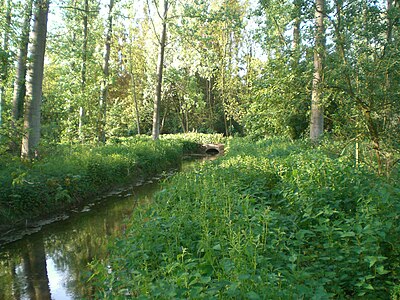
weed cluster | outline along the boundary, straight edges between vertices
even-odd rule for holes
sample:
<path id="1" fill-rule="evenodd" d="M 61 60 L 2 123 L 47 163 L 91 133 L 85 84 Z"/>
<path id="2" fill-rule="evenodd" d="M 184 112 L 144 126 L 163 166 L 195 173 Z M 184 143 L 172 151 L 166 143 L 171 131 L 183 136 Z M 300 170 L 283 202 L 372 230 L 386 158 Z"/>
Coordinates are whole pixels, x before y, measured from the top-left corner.
<path id="1" fill-rule="evenodd" d="M 400 231 L 400 189 L 385 179 L 372 174 L 362 166 L 355 168 L 350 159 L 329 154 L 302 141 L 292 142 L 276 139 L 252 143 L 243 139 L 232 139 L 229 152 L 225 157 L 189 172 L 178 174 L 168 181 L 153 203 L 136 211 L 125 234 L 116 241 L 107 260 L 93 263 L 90 282 L 95 285 L 99 297 L 103 299 L 124 299 L 128 298 L 153 299 L 317 299 L 342 298 L 385 299 L 398 292 L 400 261 L 398 242 Z"/>

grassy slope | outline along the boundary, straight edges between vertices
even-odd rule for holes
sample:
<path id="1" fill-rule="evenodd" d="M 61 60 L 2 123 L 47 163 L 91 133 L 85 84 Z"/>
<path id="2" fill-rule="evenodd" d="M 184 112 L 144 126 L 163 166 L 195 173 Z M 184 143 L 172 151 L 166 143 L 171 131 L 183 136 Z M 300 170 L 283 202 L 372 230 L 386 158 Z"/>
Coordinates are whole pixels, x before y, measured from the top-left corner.
<path id="1" fill-rule="evenodd" d="M 64 210 L 90 197 L 98 195 L 120 184 L 124 184 L 138 177 L 153 175 L 178 164 L 184 153 L 195 151 L 198 143 L 209 140 L 210 141 L 222 139 L 219 135 L 212 135 L 191 134 L 185 135 L 166 136 L 156 143 L 149 138 L 144 136 L 135 138 L 121 139 L 116 143 L 103 146 L 83 145 L 60 145 L 42 154 L 43 159 L 29 163 L 22 163 L 17 157 L 3 157 L 0 161 L 0 226 L 5 228 L 22 220 L 29 219 Z"/>
<path id="2" fill-rule="evenodd" d="M 315 299 L 341 298 L 385 299 L 398 288 L 400 261 L 398 242 L 400 231 L 399 216 L 400 208 L 399 177 L 396 182 L 389 182 L 372 174 L 364 167 L 354 168 L 351 158 L 337 156 L 322 149 L 314 148 L 303 142 L 294 143 L 275 139 L 256 143 L 244 140 L 233 140 L 227 155 L 192 172 L 179 174 L 169 181 L 151 206 L 137 211 L 125 236 L 117 241 L 107 261 L 94 263 L 91 281 L 96 285 L 99 298 L 125 299 L 130 296 L 148 299 Z"/>

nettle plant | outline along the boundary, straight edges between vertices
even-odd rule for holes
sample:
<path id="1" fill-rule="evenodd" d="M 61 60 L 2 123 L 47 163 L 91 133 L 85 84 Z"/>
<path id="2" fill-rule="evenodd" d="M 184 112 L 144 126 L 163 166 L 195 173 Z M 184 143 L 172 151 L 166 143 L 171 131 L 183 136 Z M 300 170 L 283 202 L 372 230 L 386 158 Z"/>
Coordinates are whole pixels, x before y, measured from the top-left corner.
<path id="1" fill-rule="evenodd" d="M 195 170 L 174 176 L 158 194 L 154 202 L 136 212 L 125 235 L 117 240 L 107 261 L 95 263 L 92 267 L 92 280 L 96 285 L 99 296 L 107 298 L 131 296 L 144 298 L 195 299 L 235 298 L 258 299 L 356 297 L 385 298 L 396 289 L 399 262 L 396 238 L 399 234 L 399 190 L 381 178 L 371 174 L 367 168 L 354 168 L 352 160 L 345 157 L 341 158 L 317 148 L 313 149 L 304 141 L 292 142 L 276 139 L 254 143 L 244 139 L 230 141 L 228 155 L 212 163 L 205 164 Z"/>

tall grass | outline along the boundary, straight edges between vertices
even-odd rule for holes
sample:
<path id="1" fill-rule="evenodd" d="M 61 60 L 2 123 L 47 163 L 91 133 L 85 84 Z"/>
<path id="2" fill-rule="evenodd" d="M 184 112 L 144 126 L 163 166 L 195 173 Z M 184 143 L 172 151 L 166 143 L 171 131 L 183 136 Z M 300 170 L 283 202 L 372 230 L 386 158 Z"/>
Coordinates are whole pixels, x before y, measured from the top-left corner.
<path id="1" fill-rule="evenodd" d="M 320 148 L 314 148 L 302 141 L 294 142 L 272 139 L 255 143 L 244 139 L 233 139 L 229 147 L 229 152 L 225 157 L 189 172 L 179 174 L 167 182 L 154 203 L 136 211 L 125 235 L 116 241 L 109 258 L 93 264 L 90 282 L 96 286 L 98 297 L 102 299 L 124 299 L 129 298 L 150 299 L 322 299 L 339 298 L 386 299 L 398 291 L 400 264 L 398 241 L 400 234 L 400 188 L 386 179 L 372 174 L 366 166 L 355 167 L 351 157 L 339 156 Z"/>

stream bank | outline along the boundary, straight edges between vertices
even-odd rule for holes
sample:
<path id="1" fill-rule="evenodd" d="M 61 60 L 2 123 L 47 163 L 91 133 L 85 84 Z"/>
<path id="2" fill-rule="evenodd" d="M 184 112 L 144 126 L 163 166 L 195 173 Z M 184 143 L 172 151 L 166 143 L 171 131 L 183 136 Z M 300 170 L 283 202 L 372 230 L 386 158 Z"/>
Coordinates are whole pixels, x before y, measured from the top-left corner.
<path id="1" fill-rule="evenodd" d="M 179 167 L 180 161 L 186 153 L 195 152 L 198 148 L 198 144 L 190 141 L 176 140 L 162 140 L 155 142 L 146 137 L 136 137 L 113 144 L 96 147 L 89 145 L 60 145 L 48 152 L 41 161 L 22 162 L 18 159 L 0 160 L 0 179 L 0 235 L 15 228 L 30 227 L 37 227 L 37 224 L 52 217 L 62 219 L 65 211 L 76 208 L 81 208 L 87 203 L 87 199 L 93 199 L 125 186 L 129 183 L 144 181 L 166 170 Z"/>
<path id="2" fill-rule="evenodd" d="M 64 300 L 88 298 L 92 296 L 92 288 L 81 278 L 86 278 L 86 268 L 93 258 L 101 259 L 107 255 L 107 245 L 126 230 L 125 222 L 130 216 L 137 205 L 151 202 L 155 192 L 160 188 L 159 181 L 174 174 L 179 171 L 175 168 L 141 181 L 135 181 L 130 184 L 93 199 L 80 208 L 66 213 L 55 222 L 48 224 L 42 224 L 24 236 L 13 236 L 19 240 L 0 246 L 0 287 L 0 299 L 34 299 L 34 294 L 41 299 L 51 299 Z M 179 170 L 190 168 L 204 160 L 213 159 L 214 157 L 203 157 L 195 156 L 184 159 Z"/>

